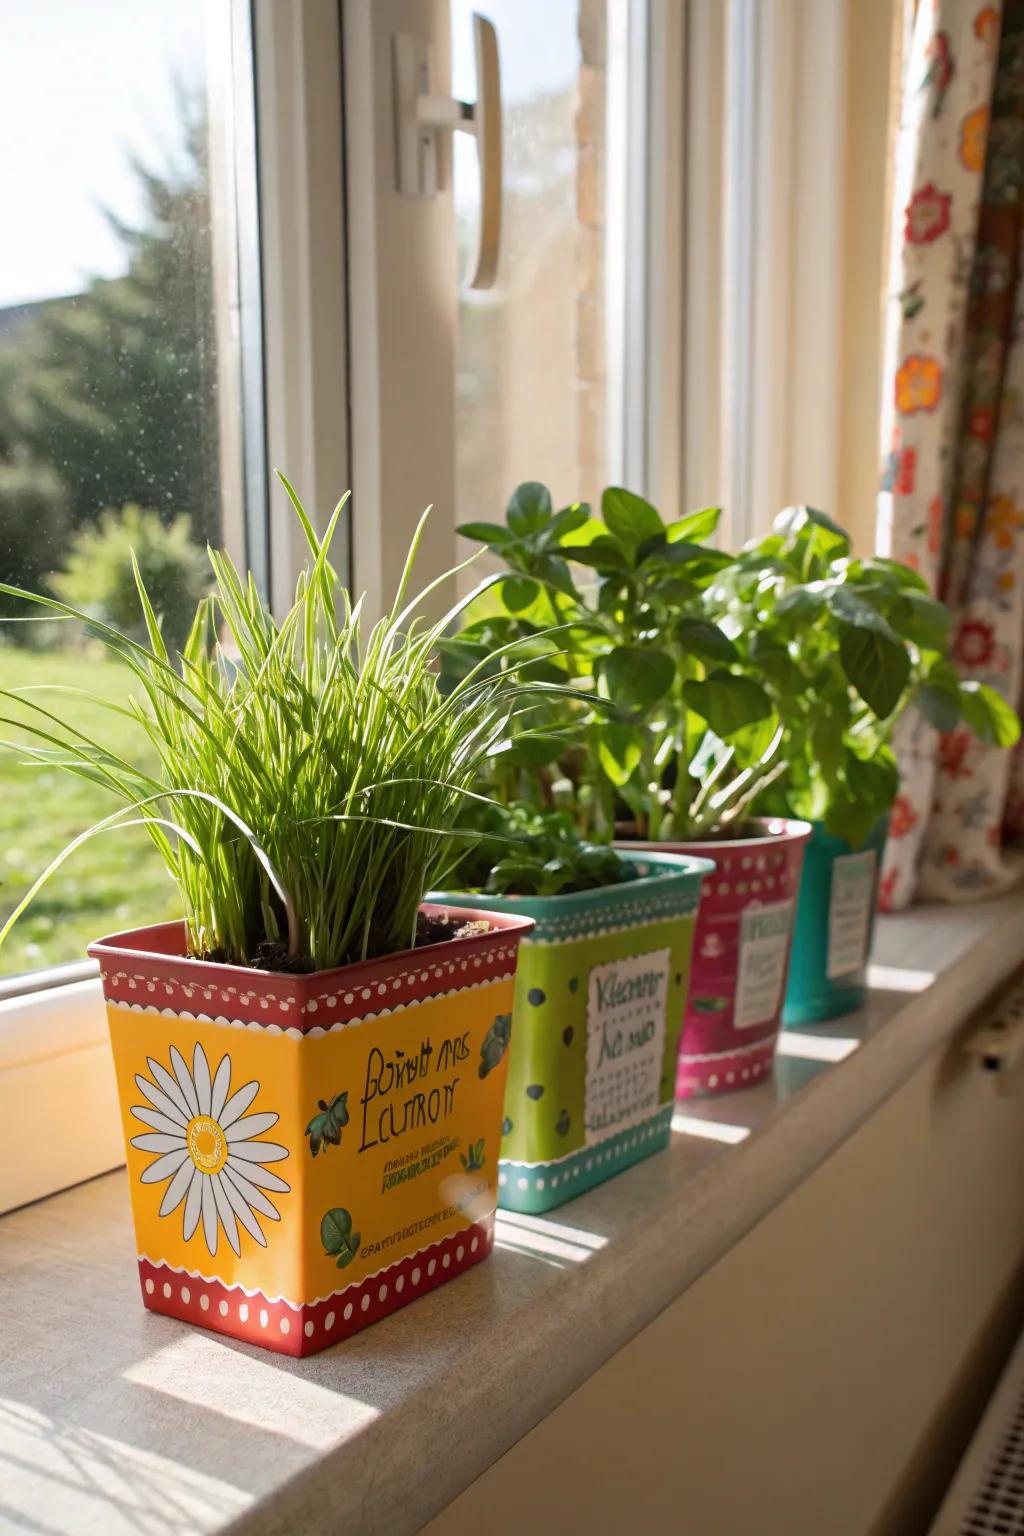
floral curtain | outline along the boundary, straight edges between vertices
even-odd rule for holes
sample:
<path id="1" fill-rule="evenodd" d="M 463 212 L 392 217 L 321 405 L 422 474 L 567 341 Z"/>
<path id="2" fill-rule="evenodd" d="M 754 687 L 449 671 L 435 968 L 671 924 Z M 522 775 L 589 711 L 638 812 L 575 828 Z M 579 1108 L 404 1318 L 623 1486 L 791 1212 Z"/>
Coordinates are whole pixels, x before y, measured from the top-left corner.
<path id="1" fill-rule="evenodd" d="M 1020 707 L 1024 656 L 1024 284 L 1021 280 L 1022 194 L 1024 187 L 1024 0 L 979 5 L 978 0 L 918 0 L 907 57 L 893 184 L 894 220 L 889 321 L 886 339 L 884 440 L 889 449 L 879 506 L 879 550 L 915 567 L 955 616 L 954 657 L 963 674 L 994 685 L 1014 707 Z M 1009 844 L 1024 832 L 1024 758 L 983 746 L 963 727 L 942 736 L 917 715 L 903 722 L 896 735 L 903 782 L 893 813 L 882 881 L 882 905 L 892 909 L 920 896 L 962 901 L 997 892 L 1024 873 L 1024 859 Z"/>

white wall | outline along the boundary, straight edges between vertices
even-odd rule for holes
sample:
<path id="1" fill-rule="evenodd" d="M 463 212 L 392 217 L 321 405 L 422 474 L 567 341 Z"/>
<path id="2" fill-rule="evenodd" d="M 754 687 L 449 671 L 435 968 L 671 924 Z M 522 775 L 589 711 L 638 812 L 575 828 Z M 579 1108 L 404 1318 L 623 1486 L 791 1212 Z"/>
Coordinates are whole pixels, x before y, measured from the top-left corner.
<path id="1" fill-rule="evenodd" d="M 632 1532 L 704 1536 L 912 1536 L 926 1526 L 1024 1309 L 1024 1097 L 1002 1100 L 956 1047 L 937 1055 L 796 1192 L 707 1274 L 426 1528 L 432 1536 L 530 1531 L 535 1536 Z"/>

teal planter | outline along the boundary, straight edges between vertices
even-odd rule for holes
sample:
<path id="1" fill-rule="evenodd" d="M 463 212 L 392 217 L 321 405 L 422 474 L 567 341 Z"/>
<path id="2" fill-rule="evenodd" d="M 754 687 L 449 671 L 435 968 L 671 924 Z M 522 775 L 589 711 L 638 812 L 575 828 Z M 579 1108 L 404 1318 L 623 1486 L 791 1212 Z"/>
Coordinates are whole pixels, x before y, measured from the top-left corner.
<path id="1" fill-rule="evenodd" d="M 867 961 L 873 929 L 881 864 L 888 828 L 888 815 L 880 820 L 862 848 L 854 851 L 845 841 L 826 832 L 822 824 L 814 823 L 806 849 L 799 893 L 783 1017 L 784 1026 L 825 1021 L 860 1008 L 865 1001 Z"/>
<path id="2" fill-rule="evenodd" d="M 637 867 L 640 877 L 628 883 L 548 897 L 457 895 L 456 905 L 532 917 L 536 927 L 519 948 L 498 1182 L 498 1206 L 530 1214 L 549 1210 L 669 1144 L 679 1038 L 683 1022 L 702 876 L 714 867 L 705 859 L 646 852 L 623 857 Z"/>

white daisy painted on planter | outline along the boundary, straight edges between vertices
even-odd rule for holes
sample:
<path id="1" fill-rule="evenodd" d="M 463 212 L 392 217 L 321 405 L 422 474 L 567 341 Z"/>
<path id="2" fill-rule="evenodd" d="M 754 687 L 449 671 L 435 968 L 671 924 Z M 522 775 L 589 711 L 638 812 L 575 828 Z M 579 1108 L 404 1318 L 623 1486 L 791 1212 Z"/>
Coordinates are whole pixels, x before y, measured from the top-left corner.
<path id="1" fill-rule="evenodd" d="M 131 1139 L 131 1145 L 142 1151 L 159 1154 L 140 1175 L 143 1183 L 169 1182 L 159 1208 L 160 1217 L 169 1217 L 184 1203 L 183 1234 L 187 1242 L 200 1224 L 211 1256 L 216 1254 L 221 1229 L 235 1254 L 240 1255 L 239 1225 L 263 1247 L 267 1244 L 256 1215 L 279 1221 L 279 1213 L 264 1191 L 287 1194 L 291 1187 L 264 1165 L 288 1158 L 288 1149 L 270 1141 L 255 1140 L 275 1125 L 280 1115 L 270 1112 L 247 1114 L 260 1089 L 259 1081 L 250 1081 L 230 1095 L 231 1059 L 225 1053 L 212 1077 L 202 1046 L 196 1043 L 191 1072 L 181 1053 L 173 1045 L 170 1050 L 171 1071 L 150 1057 L 146 1060 L 153 1081 L 138 1073 L 134 1080 L 149 1104 L 132 1107 L 131 1115 L 151 1129 Z"/>

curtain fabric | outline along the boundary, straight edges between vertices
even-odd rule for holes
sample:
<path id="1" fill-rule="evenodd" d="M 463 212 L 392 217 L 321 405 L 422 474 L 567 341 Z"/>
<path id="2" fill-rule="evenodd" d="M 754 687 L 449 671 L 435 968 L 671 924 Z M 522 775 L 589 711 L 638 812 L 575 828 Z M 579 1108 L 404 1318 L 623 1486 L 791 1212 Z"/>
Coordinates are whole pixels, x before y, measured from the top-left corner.
<path id="1" fill-rule="evenodd" d="M 1021 280 L 1022 192 L 1024 185 L 1024 0 L 979 5 L 978 0 L 918 0 L 907 54 L 893 184 L 893 248 L 886 348 L 883 439 L 888 448 L 879 506 L 879 550 L 914 567 L 954 612 L 953 656 L 962 674 L 992 684 L 1014 707 L 1020 706 L 1024 641 L 1024 284 Z M 916 896 L 963 901 L 1000 891 L 1024 873 L 1023 857 L 1007 843 L 1024 832 L 1024 761 L 1019 753 L 985 747 L 963 727 L 941 736 L 917 715 L 900 723 L 896 742 L 902 777 L 882 873 L 882 906 L 903 907 Z"/>

